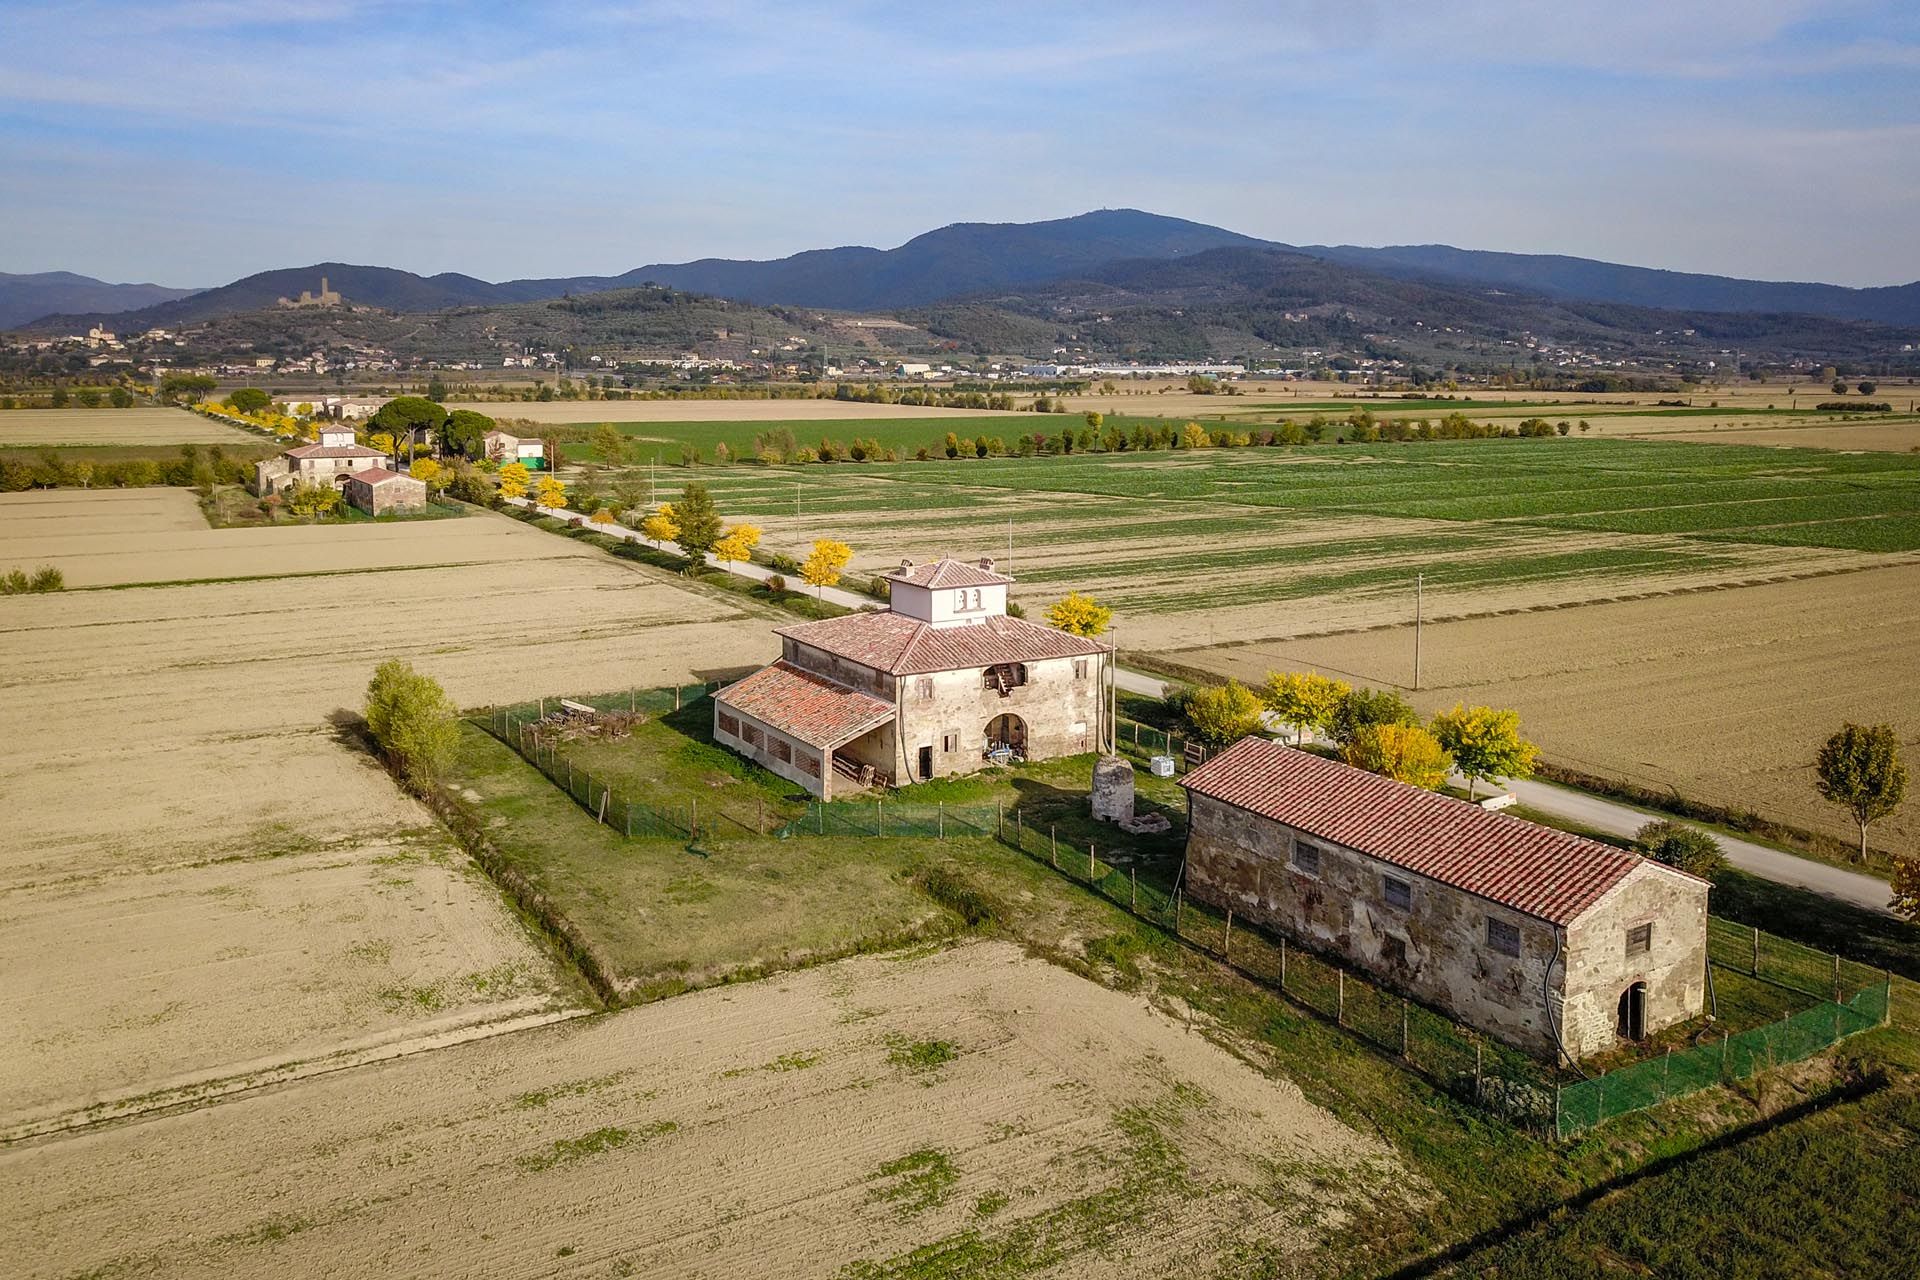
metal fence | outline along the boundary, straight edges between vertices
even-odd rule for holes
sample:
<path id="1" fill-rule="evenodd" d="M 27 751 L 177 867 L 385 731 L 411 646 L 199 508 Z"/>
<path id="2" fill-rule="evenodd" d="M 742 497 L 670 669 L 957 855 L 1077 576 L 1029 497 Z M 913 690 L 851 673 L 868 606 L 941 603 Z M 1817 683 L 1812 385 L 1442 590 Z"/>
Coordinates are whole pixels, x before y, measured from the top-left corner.
<path id="1" fill-rule="evenodd" d="M 946 805 L 877 800 L 870 802 L 810 802 L 805 812 L 772 833 L 777 837 L 848 835 L 883 837 L 975 837 L 992 835 L 1001 817 L 1001 809 L 992 805 Z"/>
<path id="2" fill-rule="evenodd" d="M 702 815 L 696 804 L 657 806 L 625 793 L 575 763 L 557 743 L 541 741 L 540 727 L 563 710 L 561 698 L 483 709 L 472 720 L 531 763 L 597 821 L 628 838 L 697 838 L 703 829 L 711 829 L 716 814 Z M 677 711 L 709 696 L 715 684 L 702 684 L 643 689 L 584 696 L 564 700 L 591 707 L 598 712 L 665 714 Z"/>
<path id="3" fill-rule="evenodd" d="M 1710 917 L 1708 935 L 1709 958 L 1714 964 L 1820 1000 L 1839 1001 L 1887 980 L 1885 973 L 1874 968 L 1718 917 Z"/>
<path id="4" fill-rule="evenodd" d="M 1605 1120 L 1727 1081 L 1744 1079 L 1774 1067 L 1810 1058 L 1849 1036 L 1884 1024 L 1889 1016 L 1890 983 L 1884 979 L 1844 1000 L 1829 1000 L 1778 1021 L 1701 1044 L 1563 1087 L 1556 1093 L 1555 1132 L 1560 1139 L 1570 1137 Z"/>

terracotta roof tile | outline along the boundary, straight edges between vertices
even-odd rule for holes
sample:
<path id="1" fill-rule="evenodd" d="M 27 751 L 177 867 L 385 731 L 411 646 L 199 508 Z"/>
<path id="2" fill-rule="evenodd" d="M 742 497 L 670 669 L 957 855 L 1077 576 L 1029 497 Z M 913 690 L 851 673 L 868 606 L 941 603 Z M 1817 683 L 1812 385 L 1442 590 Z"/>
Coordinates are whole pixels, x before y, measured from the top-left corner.
<path id="1" fill-rule="evenodd" d="M 835 747 L 892 719 L 896 708 L 882 700 L 780 661 L 714 693 L 714 700 L 809 745 L 822 748 Z"/>
<path id="2" fill-rule="evenodd" d="M 1014 579 L 976 563 L 945 558 L 923 564 L 887 571 L 882 576 L 898 582 L 934 589 L 1010 584 Z"/>
<path id="3" fill-rule="evenodd" d="M 1101 641 L 1075 636 L 1062 630 L 1006 616 L 996 616 L 979 623 L 937 627 L 899 613 L 888 611 L 855 614 L 776 629 L 776 634 L 890 674 L 903 675 L 988 667 L 996 664 L 1108 653 L 1111 647 Z"/>
<path id="4" fill-rule="evenodd" d="M 1621 849 L 1494 812 L 1265 739 L 1247 737 L 1181 779 L 1187 790 L 1240 808 L 1553 924 L 1569 924 L 1640 867 L 1652 867 L 1671 875 L 1685 874 Z"/>
<path id="5" fill-rule="evenodd" d="M 317 458 L 354 458 L 358 457 L 385 458 L 387 455 L 378 450 L 359 445 L 345 446 L 329 446 L 313 444 L 291 448 L 285 451 L 286 456 L 300 459 Z"/>
<path id="6" fill-rule="evenodd" d="M 385 467 L 375 466 L 350 473 L 348 478 L 370 484 L 379 484 L 394 480 L 411 480 L 415 478 Z M 414 482 L 424 484 L 421 480 Z"/>

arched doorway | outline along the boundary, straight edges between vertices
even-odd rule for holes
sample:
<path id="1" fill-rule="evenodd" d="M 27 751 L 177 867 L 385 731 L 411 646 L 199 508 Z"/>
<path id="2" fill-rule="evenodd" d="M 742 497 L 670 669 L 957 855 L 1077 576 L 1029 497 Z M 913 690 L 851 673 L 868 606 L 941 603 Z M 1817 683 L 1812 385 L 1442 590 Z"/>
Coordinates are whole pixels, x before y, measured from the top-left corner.
<path id="1" fill-rule="evenodd" d="M 1024 759 L 1027 749 L 1027 728 L 1022 717 L 1008 713 L 997 716 L 986 727 L 987 747 L 989 754 L 1004 747 Z"/>
<path id="2" fill-rule="evenodd" d="M 1617 1006 L 1616 1033 L 1620 1038 L 1637 1041 L 1645 1037 L 1645 1009 L 1647 988 L 1645 982 L 1635 982 L 1621 993 Z"/>

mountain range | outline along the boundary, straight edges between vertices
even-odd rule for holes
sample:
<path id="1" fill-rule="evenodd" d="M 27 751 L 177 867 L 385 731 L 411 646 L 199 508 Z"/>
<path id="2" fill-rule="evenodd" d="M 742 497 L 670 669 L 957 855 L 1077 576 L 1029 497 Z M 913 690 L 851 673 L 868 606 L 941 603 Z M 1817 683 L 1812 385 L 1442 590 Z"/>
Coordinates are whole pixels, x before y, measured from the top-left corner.
<path id="1" fill-rule="evenodd" d="M 48 305 L 28 327 L 46 332 L 106 320 L 127 331 L 175 326 L 274 307 L 278 299 L 317 289 L 322 277 L 351 304 L 408 313 L 525 302 L 653 285 L 742 302 L 861 312 L 896 312 L 1022 292 L 1037 297 L 1074 280 L 1127 289 L 1169 266 L 1224 251 L 1261 256 L 1235 258 L 1244 289 L 1248 264 L 1301 281 L 1307 259 L 1329 267 L 1315 276 L 1314 303 L 1340 303 L 1344 294 L 1377 296 L 1385 280 L 1494 301 L 1510 293 L 1567 304 L 1604 304 L 1660 311 L 1773 315 L 1785 313 L 1894 326 L 1920 326 L 1920 283 L 1864 289 L 1814 283 L 1772 282 L 1664 271 L 1562 256 L 1500 253 L 1435 246 L 1291 246 L 1181 219 L 1121 208 L 1028 224 L 960 223 L 937 229 L 888 250 L 855 246 L 809 251 L 769 261 L 715 259 L 645 265 L 619 274 L 491 282 L 454 272 L 425 277 L 391 268 L 329 263 L 259 273 L 217 288 L 191 292 L 146 285 L 110 285 L 59 272 L 36 277 L 0 276 L 0 324 L 21 324 L 22 311 Z M 1167 307 L 1221 288 L 1215 267 L 1184 284 L 1165 277 L 1150 291 Z"/>

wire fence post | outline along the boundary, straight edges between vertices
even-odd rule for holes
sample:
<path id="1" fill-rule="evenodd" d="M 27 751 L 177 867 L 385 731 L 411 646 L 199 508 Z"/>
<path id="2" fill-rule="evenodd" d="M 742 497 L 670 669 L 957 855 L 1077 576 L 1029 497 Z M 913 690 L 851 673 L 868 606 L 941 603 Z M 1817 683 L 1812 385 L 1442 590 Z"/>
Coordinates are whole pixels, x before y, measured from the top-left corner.
<path id="1" fill-rule="evenodd" d="M 1095 843 L 1090 841 L 1089 848 L 1089 870 L 1088 874 L 1090 887 L 1095 882 L 1096 878 L 1095 870 L 1096 866 L 1095 851 Z"/>
<path id="2" fill-rule="evenodd" d="M 1400 1056 L 1404 1059 L 1409 1059 L 1409 1033 L 1410 1009 L 1407 1000 L 1403 998 L 1400 1032 Z"/>
<path id="3" fill-rule="evenodd" d="M 1282 935 L 1280 939 L 1280 977 L 1279 981 L 1280 989 L 1284 995 L 1286 988 L 1288 961 L 1288 945 L 1286 937 Z"/>
<path id="4" fill-rule="evenodd" d="M 632 802 L 626 802 L 625 809 L 624 832 L 626 837 L 630 839 L 632 836 Z"/>
<path id="5" fill-rule="evenodd" d="M 1023 848 L 1023 838 L 1024 834 L 1023 825 L 1023 817 L 1020 810 L 1016 807 L 1014 814 L 1016 825 L 1016 848 Z"/>
<path id="6" fill-rule="evenodd" d="M 1337 987 L 1336 1020 L 1336 1026 L 1344 1026 L 1344 969 L 1336 969 Z"/>
<path id="7" fill-rule="evenodd" d="M 690 802 L 689 834 L 692 839 L 698 839 L 697 799 Z"/>
<path id="8" fill-rule="evenodd" d="M 680 686 L 674 685 L 674 709 L 677 713 L 681 708 L 681 697 Z"/>
<path id="9" fill-rule="evenodd" d="M 596 815 L 596 822 L 605 825 L 605 816 L 610 796 L 610 788 L 603 786 L 598 811 Z"/>
<path id="10" fill-rule="evenodd" d="M 940 802 L 937 806 L 938 814 L 938 838 L 944 841 L 944 802 Z"/>
<path id="11" fill-rule="evenodd" d="M 996 838 L 1003 838 L 1004 814 L 1004 802 L 996 799 L 996 825 L 995 834 Z"/>
<path id="12" fill-rule="evenodd" d="M 1130 911 L 1137 915 L 1138 912 L 1137 889 L 1137 869 L 1129 867 L 1130 887 Z"/>
<path id="13" fill-rule="evenodd" d="M 1057 830 L 1051 823 L 1049 828 L 1050 840 L 1050 864 L 1054 869 L 1058 870 L 1057 845 Z"/>
<path id="14" fill-rule="evenodd" d="M 884 817 L 884 802 L 876 798 L 876 834 L 881 837 L 885 836 Z"/>
<path id="15" fill-rule="evenodd" d="M 1760 958 L 1760 931 L 1756 925 L 1752 929 L 1752 954 L 1751 971 L 1753 976 L 1758 977 Z"/>
<path id="16" fill-rule="evenodd" d="M 1227 908 L 1223 938 L 1223 959 L 1230 961 L 1233 914 L 1232 907 Z"/>

